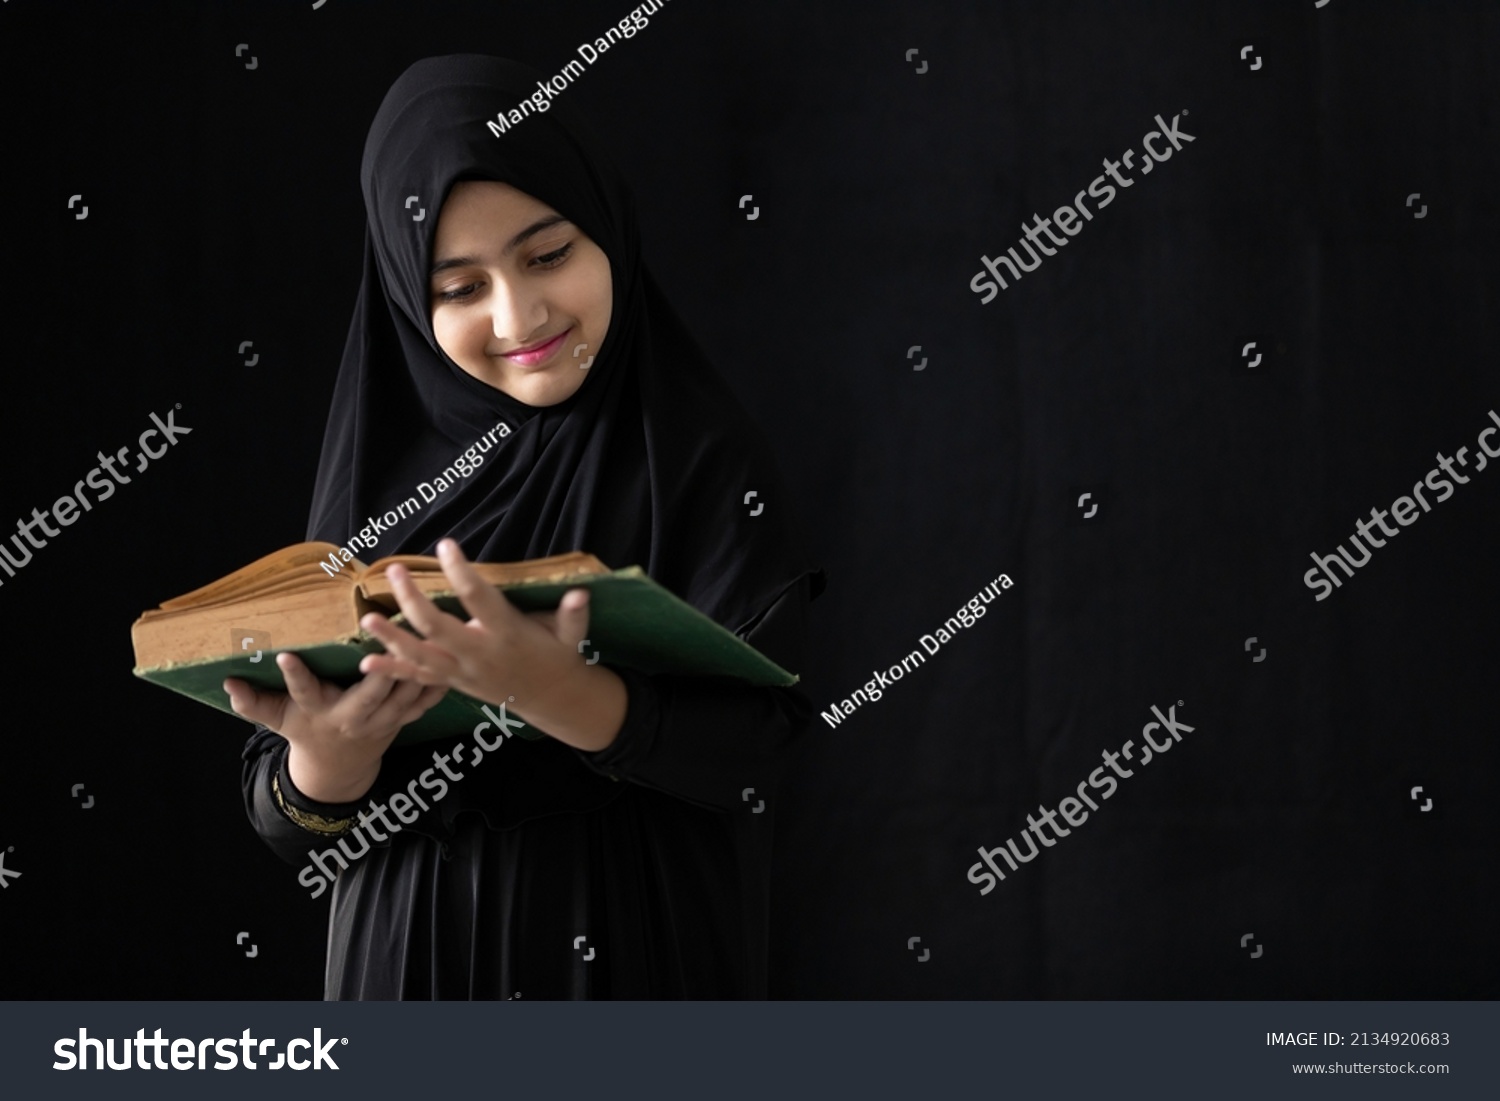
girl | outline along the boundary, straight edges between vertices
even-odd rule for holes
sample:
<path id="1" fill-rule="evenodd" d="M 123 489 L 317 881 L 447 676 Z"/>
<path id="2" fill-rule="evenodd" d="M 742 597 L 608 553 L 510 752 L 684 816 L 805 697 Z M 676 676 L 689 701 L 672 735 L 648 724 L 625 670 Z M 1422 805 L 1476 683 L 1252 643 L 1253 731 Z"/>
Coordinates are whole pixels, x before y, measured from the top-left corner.
<path id="1" fill-rule="evenodd" d="M 561 101 L 496 136 L 484 123 L 535 92 L 538 75 L 505 59 L 462 54 L 416 62 L 391 87 L 371 127 L 361 167 L 368 222 L 363 279 L 325 433 L 307 538 L 341 544 L 425 483 L 436 496 L 380 536 L 379 554 L 437 552 L 471 619 L 444 615 L 393 568 L 392 585 L 422 639 L 366 617 L 390 652 L 364 659 L 362 681 L 346 690 L 317 679 L 291 654 L 280 655 L 287 694 L 226 681 L 236 712 L 258 724 L 244 751 L 243 795 L 254 828 L 287 861 L 326 869 L 333 883 L 325 987 L 326 999 L 765 998 L 766 921 L 773 792 L 790 744 L 813 712 L 803 692 L 716 679 L 643 675 L 587 653 L 587 591 L 572 590 L 555 613 L 525 615 L 475 579 L 467 560 L 511 561 L 585 549 L 612 567 L 639 564 L 658 582 L 792 671 L 801 669 L 805 608 L 823 585 L 785 518 L 790 507 L 764 442 L 681 324 L 642 262 L 629 191 Z M 510 711 L 547 736 L 509 740 L 505 753 L 469 768 L 446 742 L 389 748 L 396 734 L 454 687 Z M 438 766 L 445 792 L 419 815 L 401 795 Z M 436 492 L 434 477 L 468 453 L 470 474 Z M 387 802 L 413 815 L 391 830 Z"/>

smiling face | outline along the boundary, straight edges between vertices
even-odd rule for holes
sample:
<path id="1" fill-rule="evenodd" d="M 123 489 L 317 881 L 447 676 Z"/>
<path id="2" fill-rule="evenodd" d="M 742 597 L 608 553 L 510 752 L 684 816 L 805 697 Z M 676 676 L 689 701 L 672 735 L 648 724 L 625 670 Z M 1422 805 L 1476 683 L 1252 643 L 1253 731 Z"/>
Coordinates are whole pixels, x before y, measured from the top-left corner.
<path id="1" fill-rule="evenodd" d="M 492 181 L 464 181 L 453 185 L 437 220 L 430 285 L 431 319 L 439 346 L 465 372 L 528 405 L 544 408 L 567 399 L 582 385 L 588 370 L 580 366 L 600 350 L 612 315 L 612 280 L 608 257 L 588 236 L 551 207 L 509 185 Z"/>

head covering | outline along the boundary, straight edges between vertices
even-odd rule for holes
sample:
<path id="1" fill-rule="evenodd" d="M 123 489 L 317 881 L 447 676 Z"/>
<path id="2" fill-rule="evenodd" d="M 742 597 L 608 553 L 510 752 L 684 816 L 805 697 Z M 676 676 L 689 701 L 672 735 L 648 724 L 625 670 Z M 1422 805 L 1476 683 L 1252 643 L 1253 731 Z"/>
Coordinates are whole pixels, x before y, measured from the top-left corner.
<path id="1" fill-rule="evenodd" d="M 363 277 L 327 423 L 307 537 L 344 545 L 373 519 L 411 497 L 422 507 L 391 526 L 364 560 L 395 553 L 433 553 L 438 539 L 451 534 L 473 560 L 512 561 L 583 549 L 613 568 L 638 564 L 654 579 L 732 631 L 750 624 L 803 575 L 811 574 L 814 594 L 822 589 L 822 574 L 808 561 L 789 521 L 790 506 L 766 443 L 673 311 L 642 261 L 634 203 L 622 178 L 561 99 L 497 136 L 484 123 L 536 93 L 540 75 L 510 60 L 467 54 L 423 59 L 410 66 L 388 91 L 369 132 L 360 169 L 367 219 Z M 505 182 L 561 212 L 599 245 L 610 261 L 614 305 L 608 332 L 579 391 L 555 406 L 530 407 L 464 372 L 439 348 L 430 319 L 429 272 L 438 213 L 454 182 L 477 179 Z M 418 491 L 502 421 L 512 431 L 482 453 L 479 468 L 428 503 Z M 752 491 L 762 510 L 744 503 Z"/>

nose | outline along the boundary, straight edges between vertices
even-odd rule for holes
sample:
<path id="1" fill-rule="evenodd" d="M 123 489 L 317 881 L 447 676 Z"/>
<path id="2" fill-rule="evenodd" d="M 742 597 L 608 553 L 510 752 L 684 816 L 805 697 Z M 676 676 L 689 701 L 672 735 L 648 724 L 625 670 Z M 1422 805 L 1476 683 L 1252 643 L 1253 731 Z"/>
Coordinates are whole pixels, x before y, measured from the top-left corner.
<path id="1" fill-rule="evenodd" d="M 518 347 L 545 325 L 547 314 L 546 306 L 541 295 L 522 280 L 495 279 L 490 307 L 493 333 L 497 339 L 507 341 Z"/>

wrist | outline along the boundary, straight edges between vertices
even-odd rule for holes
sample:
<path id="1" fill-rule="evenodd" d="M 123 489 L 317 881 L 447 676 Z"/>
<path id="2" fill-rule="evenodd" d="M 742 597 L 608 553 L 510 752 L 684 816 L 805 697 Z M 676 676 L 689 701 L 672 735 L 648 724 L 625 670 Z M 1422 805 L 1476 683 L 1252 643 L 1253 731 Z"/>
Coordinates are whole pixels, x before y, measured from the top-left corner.
<path id="1" fill-rule="evenodd" d="M 332 804 L 352 803 L 362 798 L 374 784 L 380 770 L 380 759 L 351 761 L 347 759 L 332 761 L 312 753 L 295 743 L 289 743 L 286 762 L 287 776 L 298 792 L 313 802 Z"/>
<path id="2" fill-rule="evenodd" d="M 518 702 L 511 708 L 531 725 L 574 748 L 592 752 L 600 751 L 612 743 L 624 722 L 628 700 L 628 690 L 623 680 L 612 670 L 602 665 L 581 665 L 570 674 L 553 682 L 544 693 Z"/>

